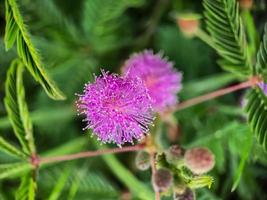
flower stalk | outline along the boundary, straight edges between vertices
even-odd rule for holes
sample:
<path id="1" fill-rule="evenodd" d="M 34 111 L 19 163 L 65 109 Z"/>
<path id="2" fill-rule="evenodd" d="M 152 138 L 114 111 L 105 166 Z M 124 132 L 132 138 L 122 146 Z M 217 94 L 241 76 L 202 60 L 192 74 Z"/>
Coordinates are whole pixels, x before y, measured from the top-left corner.
<path id="1" fill-rule="evenodd" d="M 82 152 L 74 154 L 65 155 L 52 157 L 47 157 L 39 158 L 38 161 L 35 160 L 35 163 L 31 163 L 35 165 L 36 165 L 36 161 L 39 165 L 51 163 L 67 161 L 79 159 L 83 158 L 94 157 L 103 155 L 108 154 L 114 154 L 128 152 L 132 152 L 142 150 L 146 147 L 145 146 L 144 144 L 139 144 L 134 146 L 129 146 L 121 148 L 105 149 L 103 149 L 95 151 L 90 151 Z"/>
<path id="2" fill-rule="evenodd" d="M 255 86 L 257 84 L 262 81 L 259 76 L 255 76 L 253 77 L 252 77 L 248 80 L 244 82 L 225 88 L 219 90 L 203 95 L 188 100 L 177 104 L 174 108 L 167 110 L 166 113 L 170 113 L 185 109 L 192 106 L 199 104 L 212 99 L 228 94 L 239 90 Z"/>
<path id="3" fill-rule="evenodd" d="M 151 164 L 152 177 L 152 181 L 153 189 L 155 193 L 155 200 L 160 200 L 160 195 L 159 191 L 155 185 L 153 179 L 155 177 L 156 169 L 155 152 L 151 152 L 150 154 L 151 158 L 150 160 Z"/>

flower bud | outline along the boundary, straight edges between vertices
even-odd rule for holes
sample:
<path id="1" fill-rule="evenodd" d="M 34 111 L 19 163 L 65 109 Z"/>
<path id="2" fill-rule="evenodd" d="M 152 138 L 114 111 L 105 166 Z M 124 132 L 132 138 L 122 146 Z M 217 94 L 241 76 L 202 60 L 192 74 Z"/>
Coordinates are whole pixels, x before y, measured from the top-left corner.
<path id="1" fill-rule="evenodd" d="M 180 146 L 176 145 L 172 145 L 172 147 L 171 145 L 167 151 L 165 151 L 166 160 L 168 163 L 176 165 L 180 163 L 178 162 L 181 161 L 183 159 L 184 151 Z"/>
<path id="2" fill-rule="evenodd" d="M 185 14 L 181 15 L 178 15 L 177 19 L 177 23 L 179 27 L 181 32 L 186 36 L 189 37 L 193 37 L 198 30 L 199 28 L 199 23 L 200 15 L 194 14 Z"/>
<path id="3" fill-rule="evenodd" d="M 252 8 L 253 4 L 253 0 L 239 0 L 240 6 L 242 9 L 248 9 L 248 10 Z"/>
<path id="4" fill-rule="evenodd" d="M 170 170 L 164 168 L 160 168 L 162 169 L 157 170 L 154 175 L 153 178 L 153 183 L 155 187 L 156 187 L 158 191 L 165 191 L 172 185 L 173 179 L 172 172 L 171 174 Z"/>
<path id="5" fill-rule="evenodd" d="M 214 156 L 209 149 L 199 147 L 201 148 L 193 148 L 186 151 L 184 158 L 185 166 L 190 169 L 193 173 L 197 174 L 201 174 L 205 173 L 209 171 L 213 168 L 215 163 L 214 158 Z"/>
<path id="6" fill-rule="evenodd" d="M 143 171 L 148 169 L 150 166 L 150 157 L 149 153 L 148 153 L 144 151 L 139 151 L 136 156 L 135 161 L 136 166 L 138 169 Z"/>
<path id="7" fill-rule="evenodd" d="M 174 193 L 173 198 L 175 200 L 195 200 L 195 195 L 193 191 L 189 188 L 185 188 L 187 189 L 181 194 L 177 193 Z"/>

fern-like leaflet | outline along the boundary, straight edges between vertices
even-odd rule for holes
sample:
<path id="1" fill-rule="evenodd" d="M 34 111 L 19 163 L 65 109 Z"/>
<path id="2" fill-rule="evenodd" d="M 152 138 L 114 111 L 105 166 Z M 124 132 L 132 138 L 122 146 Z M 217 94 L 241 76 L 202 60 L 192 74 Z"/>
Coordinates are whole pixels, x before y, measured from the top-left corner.
<path id="1" fill-rule="evenodd" d="M 20 176 L 24 174 L 30 170 L 31 170 L 32 166 L 27 162 L 15 162 L 17 163 L 0 164 L 0 179 L 3 179 L 9 177 L 13 177 Z"/>
<path id="2" fill-rule="evenodd" d="M 48 95 L 49 96 L 54 99 L 61 100 L 65 98 L 63 94 L 48 76 L 42 66 L 42 63 L 40 57 L 31 40 L 27 29 L 24 23 L 16 2 L 16 0 L 5 0 L 6 12 L 6 20 L 5 39 L 4 37 L 6 48 L 7 50 L 11 48 L 17 40 L 17 51 L 19 56 L 29 71 L 36 81 L 40 83 L 43 87 Z"/>
<path id="3" fill-rule="evenodd" d="M 207 27 L 207 29 L 209 32 L 215 45 L 217 51 L 223 59 L 218 62 L 223 68 L 227 70 L 235 73 L 239 75 L 248 75 L 251 73 L 252 69 L 250 60 L 248 56 L 248 51 L 246 38 L 245 33 L 239 12 L 239 6 L 236 0 L 204 0 L 205 15 Z"/>
<path id="4" fill-rule="evenodd" d="M 20 158 L 26 158 L 26 154 L 19 149 L 14 146 L 5 140 L 4 138 L 0 137 L 0 151 L 4 152 L 12 156 Z"/>
<path id="5" fill-rule="evenodd" d="M 23 83 L 22 75 L 23 71 L 23 66 L 19 60 L 14 60 L 11 65 L 8 71 L 7 79 L 5 84 L 6 88 L 6 96 L 4 100 L 8 115 L 9 118 L 16 136 L 18 139 L 23 149 L 24 153 L 29 155 L 35 153 L 35 149 L 33 136 L 32 131 L 32 126 L 27 106 L 25 101 L 25 97 Z"/>
<path id="6" fill-rule="evenodd" d="M 264 92 L 258 85 L 256 87 L 251 90 L 247 98 L 248 100 L 246 107 L 246 111 L 248 115 L 248 120 L 252 130 L 256 136 L 258 143 L 263 146 L 264 150 L 267 150 L 267 98 Z M 260 76 L 265 83 L 267 80 L 266 74 L 267 66 L 267 24 L 265 27 L 265 32 L 260 47 L 258 51 L 257 56 L 256 66 L 254 71 L 254 75 Z"/>
<path id="7" fill-rule="evenodd" d="M 22 177 L 20 186 L 18 190 L 16 192 L 16 200 L 35 200 L 35 193 L 37 186 L 37 184 L 34 178 L 32 177 L 35 177 L 31 174 L 33 173 L 29 173 Z"/>

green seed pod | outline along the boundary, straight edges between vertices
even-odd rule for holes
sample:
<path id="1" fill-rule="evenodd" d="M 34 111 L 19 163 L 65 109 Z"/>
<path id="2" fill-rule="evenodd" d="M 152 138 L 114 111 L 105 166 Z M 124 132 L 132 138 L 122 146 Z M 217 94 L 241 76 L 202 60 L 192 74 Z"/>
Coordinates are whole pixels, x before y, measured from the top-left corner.
<path id="1" fill-rule="evenodd" d="M 154 175 L 153 178 L 153 182 L 154 186 L 159 190 L 157 191 L 165 191 L 172 185 L 173 181 L 173 177 L 171 171 L 167 169 L 163 168 L 162 168 L 158 170 L 157 170 Z"/>
<path id="2" fill-rule="evenodd" d="M 209 171 L 213 168 L 215 163 L 214 156 L 210 150 L 209 149 L 200 147 L 201 148 L 193 148 L 186 151 L 184 158 L 185 166 L 191 170 L 194 173 L 200 175 L 198 174 L 203 174 Z"/>
<path id="3" fill-rule="evenodd" d="M 194 190 L 193 192 L 190 188 L 186 188 L 184 192 L 182 194 L 176 193 L 173 194 L 173 199 L 176 200 L 195 200 L 195 195 Z"/>
<path id="4" fill-rule="evenodd" d="M 181 147 L 177 145 L 172 145 L 174 146 L 170 146 L 168 150 L 165 151 L 166 161 L 171 164 L 177 165 L 182 162 L 184 153 L 184 151 Z"/>
<path id="5" fill-rule="evenodd" d="M 136 166 L 138 169 L 143 171 L 149 169 L 150 165 L 150 157 L 149 153 L 148 153 L 145 151 L 139 151 L 136 156 L 135 161 Z"/>

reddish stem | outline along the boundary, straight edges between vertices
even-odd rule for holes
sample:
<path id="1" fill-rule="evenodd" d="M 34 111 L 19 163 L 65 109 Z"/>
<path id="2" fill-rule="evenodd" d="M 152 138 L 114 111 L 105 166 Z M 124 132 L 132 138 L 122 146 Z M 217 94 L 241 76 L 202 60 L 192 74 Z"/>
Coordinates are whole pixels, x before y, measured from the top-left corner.
<path id="1" fill-rule="evenodd" d="M 82 158 L 93 157 L 107 154 L 111 154 L 127 152 L 137 151 L 141 150 L 145 148 L 145 145 L 141 144 L 139 144 L 139 145 L 123 147 L 123 148 L 104 149 L 102 150 L 92 151 L 82 152 L 74 154 L 65 155 L 61 156 L 49 157 L 40 158 L 39 160 L 39 164 L 44 164 L 58 162 L 73 160 Z"/>
<path id="2" fill-rule="evenodd" d="M 204 102 L 208 100 L 214 99 L 214 98 L 222 96 L 235 91 L 250 87 L 255 85 L 261 81 L 262 80 L 258 77 L 252 77 L 251 79 L 245 82 L 232 86 L 218 90 L 204 95 L 196 97 L 180 103 L 175 106 L 175 107 L 171 109 L 166 111 L 166 113 L 169 113 L 181 110 L 198 104 Z"/>

